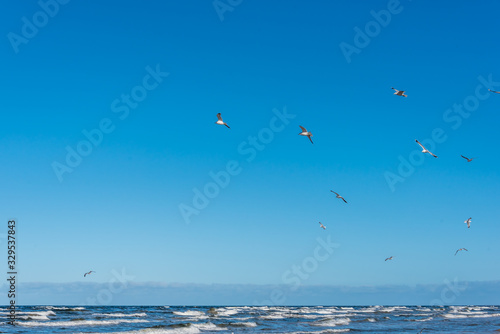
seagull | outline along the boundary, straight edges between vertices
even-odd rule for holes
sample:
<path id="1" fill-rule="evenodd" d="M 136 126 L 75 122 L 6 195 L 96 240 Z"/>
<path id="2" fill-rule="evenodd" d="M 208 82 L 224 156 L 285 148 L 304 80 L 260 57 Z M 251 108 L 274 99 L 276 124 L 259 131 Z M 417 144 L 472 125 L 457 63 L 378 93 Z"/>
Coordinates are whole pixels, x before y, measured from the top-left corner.
<path id="1" fill-rule="evenodd" d="M 471 218 L 471 217 L 465 221 L 463 222 L 467 224 L 468 228 L 470 228 Z"/>
<path id="2" fill-rule="evenodd" d="M 500 94 L 500 91 L 496 91 L 489 89 L 488 88 L 489 91 L 495 93 Z"/>
<path id="3" fill-rule="evenodd" d="M 385 259 L 385 261 L 392 260 L 393 258 L 393 256 L 390 257 Z"/>
<path id="4" fill-rule="evenodd" d="M 403 97 L 407 97 L 407 95 L 403 93 L 406 91 L 401 91 L 396 89 L 392 87 L 390 88 L 396 91 L 395 92 L 394 95 L 403 96 Z"/>
<path id="5" fill-rule="evenodd" d="M 476 158 L 468 158 L 462 155 L 460 156 L 468 161 L 466 162 L 470 162 L 474 159 Z"/>
<path id="6" fill-rule="evenodd" d="M 466 248 L 461 248 L 457 250 L 455 254 L 455 256 L 458 252 L 463 250 L 468 251 Z"/>
<path id="7" fill-rule="evenodd" d="M 95 273 L 95 271 L 92 271 L 92 270 L 84 274 L 84 277 L 87 277 L 85 276 L 92 274 L 90 273 Z"/>
<path id="8" fill-rule="evenodd" d="M 422 152 L 424 153 L 428 153 L 432 155 L 433 157 L 438 158 L 436 155 L 429 151 L 417 140 L 414 140 L 423 148 Z"/>
<path id="9" fill-rule="evenodd" d="M 226 124 L 228 123 L 226 123 L 222 120 L 221 113 L 218 113 L 217 115 L 218 121 L 215 123 L 220 125 L 224 125 L 229 128 L 231 128 Z"/>
<path id="10" fill-rule="evenodd" d="M 322 229 L 326 230 L 326 228 L 320 221 L 319 223 L 321 228 L 324 228 Z"/>
<path id="11" fill-rule="evenodd" d="M 307 131 L 304 127 L 300 126 L 298 127 L 300 127 L 302 131 L 302 132 L 298 134 L 304 136 L 307 136 L 311 142 L 312 144 L 313 142 L 311 138 L 313 136 L 311 132 Z"/>
<path id="12" fill-rule="evenodd" d="M 346 204 L 348 202 L 340 195 L 332 190 L 330 191 L 336 195 L 336 198 L 342 199 Z"/>

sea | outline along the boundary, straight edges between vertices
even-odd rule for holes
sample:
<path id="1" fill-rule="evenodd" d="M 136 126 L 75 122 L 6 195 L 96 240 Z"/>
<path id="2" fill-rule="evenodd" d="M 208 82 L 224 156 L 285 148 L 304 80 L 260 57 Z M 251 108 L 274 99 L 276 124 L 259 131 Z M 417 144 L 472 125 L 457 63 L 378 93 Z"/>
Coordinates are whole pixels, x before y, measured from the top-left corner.
<path id="1" fill-rule="evenodd" d="M 500 333 L 500 306 L 316 306 L 300 306 L 288 307 L 266 306 L 208 306 L 204 307 L 186 306 L 21 306 L 16 309 L 17 322 L 13 325 L 7 324 L 6 319 L 9 312 L 6 307 L 0 308 L 0 313 L 3 317 L 0 329 L 0 333 L 128 333 L 133 334 L 198 333 L 341 333 Z"/>

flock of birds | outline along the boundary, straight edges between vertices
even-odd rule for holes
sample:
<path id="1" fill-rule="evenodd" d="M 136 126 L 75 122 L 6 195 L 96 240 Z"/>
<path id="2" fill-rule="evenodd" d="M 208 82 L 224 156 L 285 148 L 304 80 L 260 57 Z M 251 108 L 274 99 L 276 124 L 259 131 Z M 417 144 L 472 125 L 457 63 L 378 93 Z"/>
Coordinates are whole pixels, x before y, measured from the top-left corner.
<path id="1" fill-rule="evenodd" d="M 299 125 L 299 126 L 302 131 L 299 135 L 308 137 L 312 144 L 314 144 L 311 137 L 314 135 L 304 127 Z M 417 140 L 415 140 L 418 145 L 422 148 L 422 153 L 429 153 L 432 157 L 438 158 L 438 156 L 426 149 L 422 143 Z M 230 128 L 228 124 L 224 122 L 222 118 L 221 113 L 217 113 L 217 120 L 216 124 L 220 125 L 224 125 L 228 128 Z M 407 97 L 404 90 L 398 90 L 393 87 L 390 88 L 395 91 L 394 95 L 405 97 Z M 331 192 L 335 194 L 337 198 L 342 199 L 347 205 L 347 201 L 339 194 L 331 189 Z M 472 218 L 468 218 L 464 223 L 466 223 L 469 229 Z M 469 158 L 462 155 L 460 156 L 465 159 L 470 162 L 477 158 Z M 459 248 L 455 253 L 455 255 L 460 251 L 464 250 L 469 251 L 464 248 Z M 496 91 L 488 89 L 490 92 L 500 94 L 500 91 Z M 319 222 L 321 228 L 326 230 L 326 226 Z M 394 256 L 391 256 L 387 258 L 386 257 L 385 261 L 392 260 Z"/>
<path id="2" fill-rule="evenodd" d="M 314 135 L 304 127 L 299 125 L 300 129 L 302 130 L 299 135 L 308 137 L 312 144 L 314 144 L 311 137 Z M 436 155 L 425 148 L 424 145 L 417 140 L 415 140 L 418 145 L 422 148 L 422 153 L 429 153 L 432 157 L 438 158 Z M 227 123 L 222 120 L 221 112 L 216 115 L 218 120 L 215 123 L 219 125 L 223 125 L 230 129 L 230 127 Z M 394 95 L 406 97 L 405 91 L 394 89 L 396 88 L 390 87 L 395 91 Z M 335 194 L 336 198 L 343 200 L 346 204 L 348 203 L 345 198 L 335 191 L 331 190 L 332 193 Z M 473 217 L 469 217 L 468 219 L 464 221 L 469 229 Z M 469 158 L 462 155 L 460 156 L 465 159 L 470 162 L 477 158 Z M 455 251 L 455 257 L 459 251 L 469 251 L 465 248 L 461 248 Z M 326 231 L 326 226 L 319 222 L 320 228 Z M 84 276 L 85 277 L 96 271 L 90 271 L 85 273 Z M 385 261 L 393 260 L 394 256 L 391 256 L 387 258 L 386 257 Z M 500 91 L 496 91 L 488 89 L 490 92 L 500 94 Z M 425 328 L 418 332 L 422 333 Z"/>

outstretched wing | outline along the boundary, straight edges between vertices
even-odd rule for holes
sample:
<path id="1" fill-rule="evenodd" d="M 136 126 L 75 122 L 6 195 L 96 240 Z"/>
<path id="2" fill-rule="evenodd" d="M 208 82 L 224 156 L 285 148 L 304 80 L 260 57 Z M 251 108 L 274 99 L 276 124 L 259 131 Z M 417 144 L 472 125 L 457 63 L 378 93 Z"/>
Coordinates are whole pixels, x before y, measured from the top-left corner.
<path id="1" fill-rule="evenodd" d="M 337 195 L 340 195 L 332 190 L 331 191 L 331 192 Z"/>
<path id="2" fill-rule="evenodd" d="M 489 89 L 488 88 L 489 91 L 495 93 L 500 94 L 500 91 L 496 91 Z"/>
<path id="3" fill-rule="evenodd" d="M 311 136 L 308 136 L 308 137 L 312 144 L 314 144 L 312 140 Z"/>
<path id="4" fill-rule="evenodd" d="M 417 144 L 418 143 L 425 151 L 425 147 L 417 140 L 415 140 Z"/>
<path id="5" fill-rule="evenodd" d="M 221 113 L 218 113 L 217 116 L 218 120 L 222 121 Z"/>
<path id="6" fill-rule="evenodd" d="M 347 201 L 342 197 L 341 197 L 344 202 L 347 203 Z"/>
<path id="7" fill-rule="evenodd" d="M 307 132 L 307 130 L 303 127 L 299 125 L 299 126 L 303 132 Z"/>

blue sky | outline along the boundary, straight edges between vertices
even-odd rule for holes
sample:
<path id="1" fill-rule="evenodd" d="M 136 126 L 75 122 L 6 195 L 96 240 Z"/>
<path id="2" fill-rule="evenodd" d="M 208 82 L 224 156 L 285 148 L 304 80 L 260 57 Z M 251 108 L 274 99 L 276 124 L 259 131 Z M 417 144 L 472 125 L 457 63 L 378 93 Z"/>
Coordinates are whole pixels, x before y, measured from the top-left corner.
<path id="1" fill-rule="evenodd" d="M 298 278 L 303 286 L 367 286 L 443 284 L 444 280 L 495 281 L 500 276 L 498 234 L 500 187 L 498 143 L 500 95 L 487 92 L 487 88 L 499 90 L 497 18 L 498 2 L 366 1 L 362 3 L 324 1 L 275 3 L 220 0 L 216 9 L 212 2 L 142 3 L 124 0 L 120 5 L 71 1 L 51 8 L 53 16 L 42 14 L 40 3 L 14 3 L 1 13 L 2 98 L 0 186 L 4 221 L 14 217 L 18 220 L 19 279 L 26 283 L 56 283 L 91 282 L 105 284 L 113 279 L 112 271 L 126 269 L 136 283 L 225 284 L 258 284 L 285 285 Z M 194 193 L 213 181 L 210 174 L 226 170 L 229 162 L 237 171 L 202 209 L 193 208 Z M 71 171 L 57 175 L 53 164 L 66 165 L 68 150 L 86 149 L 84 132 L 98 129 L 105 122 L 107 131 Z M 317 256 L 318 238 L 329 239 L 338 246 L 323 262 Z M 415 138 L 430 144 L 438 159 L 420 153 Z M 313 133 L 314 145 L 299 135 L 301 124 Z M 408 170 L 398 171 L 401 161 L 422 158 Z M 305 265 L 311 268 L 306 276 L 288 271 Z M 250 141 L 262 137 L 250 162 Z M 214 124 L 219 111 L 231 129 Z M 187 219 L 180 209 L 188 206 L 198 211 Z M 391 87 L 407 91 L 408 98 L 395 96 Z M 333 197 L 331 189 L 345 196 L 348 205 Z M 346 57 L 341 45 L 358 49 Z M 35 32 L 24 26 L 36 20 L 39 26 Z M 460 154 L 478 158 L 467 164 Z M 130 303 L 141 304 L 140 297 L 130 296 Z M 84 271 L 95 270 L 96 274 L 83 278 Z M 452 256 L 461 246 L 470 250 Z M 358 31 L 368 34 L 362 44 Z M 462 222 L 471 216 L 471 229 Z M 290 114 L 284 122 L 275 115 Z M 319 229 L 319 220 L 328 228 Z"/>

